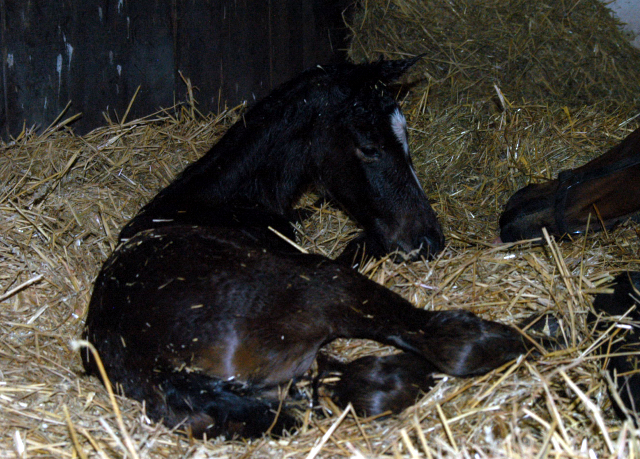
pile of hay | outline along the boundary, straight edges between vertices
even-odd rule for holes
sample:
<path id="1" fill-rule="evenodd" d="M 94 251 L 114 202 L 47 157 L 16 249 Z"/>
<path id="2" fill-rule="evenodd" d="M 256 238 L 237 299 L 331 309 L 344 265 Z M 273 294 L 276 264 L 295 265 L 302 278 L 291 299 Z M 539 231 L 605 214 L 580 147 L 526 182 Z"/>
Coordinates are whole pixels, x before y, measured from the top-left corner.
<path id="1" fill-rule="evenodd" d="M 616 105 L 629 103 L 640 104 L 640 83 L 638 79 L 640 57 L 601 1 L 593 0 L 554 3 L 525 0 L 454 0 L 448 1 L 393 0 L 389 1 L 363 1 L 351 24 L 353 35 L 350 56 L 356 61 L 376 58 L 380 55 L 400 57 L 426 53 L 421 67 L 430 95 L 429 104 L 448 105 L 452 102 L 475 102 L 495 93 L 494 84 L 513 102 L 530 101 L 564 104 L 574 107 L 595 104 Z"/>
<path id="2" fill-rule="evenodd" d="M 625 44 L 614 23 L 595 0 L 550 6 L 538 1 L 486 2 L 364 0 L 353 20 L 353 58 L 429 53 L 413 76 L 426 78 L 409 90 L 404 103 L 418 173 L 445 228 L 449 244 L 436 261 L 396 264 L 386 260 L 371 262 L 360 270 L 425 309 L 462 307 L 489 318 L 513 324 L 534 313 L 551 312 L 561 319 L 568 347 L 534 360 L 521 360 L 497 372 L 473 379 L 440 378 L 436 387 L 400 416 L 374 422 L 336 411 L 328 418 L 309 417 L 307 426 L 291 437 L 248 442 L 191 441 L 147 420 L 142 405 L 118 396 L 116 410 L 99 381 L 83 376 L 78 353 L 70 344 L 80 336 L 93 279 L 114 245 L 119 228 L 185 165 L 202 155 L 237 118 L 242 107 L 205 117 L 197 113 L 194 103 L 141 120 L 113 123 L 82 138 L 74 136 L 63 121 L 39 135 L 29 130 L 0 147 L 0 457 L 346 457 L 568 457 L 639 457 L 638 430 L 614 418 L 590 332 L 583 323 L 594 294 L 604 291 L 619 270 L 640 269 L 638 224 L 629 221 L 613 231 L 561 243 L 494 245 L 498 215 L 509 196 L 529 181 L 540 181 L 597 156 L 639 126 L 640 53 Z M 307 248 L 333 257 L 356 229 L 340 211 L 324 206 L 299 228 L 299 242 Z M 346 359 L 390 351 L 372 343 L 352 340 L 332 344 L 331 351 Z"/>

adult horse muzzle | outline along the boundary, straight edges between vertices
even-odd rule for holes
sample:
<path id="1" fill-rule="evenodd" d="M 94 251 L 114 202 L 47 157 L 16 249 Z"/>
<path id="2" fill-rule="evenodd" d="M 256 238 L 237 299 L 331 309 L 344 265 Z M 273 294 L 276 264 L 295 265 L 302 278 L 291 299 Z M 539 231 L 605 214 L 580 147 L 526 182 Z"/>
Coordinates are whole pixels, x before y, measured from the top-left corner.
<path id="1" fill-rule="evenodd" d="M 548 233 L 560 237 L 567 235 L 584 233 L 587 229 L 587 225 L 594 230 L 608 228 L 640 211 L 640 127 L 614 147 L 602 155 L 579 168 L 561 172 L 556 180 L 540 184 L 532 184 L 516 192 L 508 201 L 500 218 L 501 238 L 502 242 L 510 242 L 542 236 L 542 227 L 547 228 Z"/>

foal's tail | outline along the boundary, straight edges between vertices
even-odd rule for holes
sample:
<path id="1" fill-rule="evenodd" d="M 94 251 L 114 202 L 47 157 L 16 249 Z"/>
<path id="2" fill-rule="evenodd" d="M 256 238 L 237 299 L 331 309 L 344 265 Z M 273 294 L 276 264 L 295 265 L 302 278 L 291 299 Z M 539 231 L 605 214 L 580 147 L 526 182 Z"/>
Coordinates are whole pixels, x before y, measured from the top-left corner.
<path id="1" fill-rule="evenodd" d="M 259 398 L 257 392 L 238 382 L 216 378 L 200 373 L 172 370 L 167 368 L 150 370 L 143 365 L 134 369 L 116 358 L 106 369 L 109 377 L 126 396 L 146 403 L 147 416 L 154 421 L 163 421 L 168 427 L 177 429 L 198 438 L 214 438 L 219 436 L 249 438 L 261 437 L 265 432 L 277 436 L 295 428 L 298 423 L 295 417 L 276 399 Z M 99 377 L 100 373 L 93 357 L 88 353 L 82 352 L 83 364 L 88 374 Z"/>
<path id="2" fill-rule="evenodd" d="M 276 400 L 259 398 L 254 391 L 239 383 L 221 380 L 197 373 L 172 372 L 161 374 L 161 380 L 158 385 L 162 402 L 155 405 L 154 412 L 149 412 L 150 417 L 157 420 L 164 418 L 164 423 L 171 427 L 178 426 L 180 430 L 185 430 L 198 439 L 205 436 L 212 438 L 222 435 L 226 437 L 256 438 L 267 432 L 277 436 L 296 427 L 297 419 L 288 412 L 285 403 L 281 404 Z"/>

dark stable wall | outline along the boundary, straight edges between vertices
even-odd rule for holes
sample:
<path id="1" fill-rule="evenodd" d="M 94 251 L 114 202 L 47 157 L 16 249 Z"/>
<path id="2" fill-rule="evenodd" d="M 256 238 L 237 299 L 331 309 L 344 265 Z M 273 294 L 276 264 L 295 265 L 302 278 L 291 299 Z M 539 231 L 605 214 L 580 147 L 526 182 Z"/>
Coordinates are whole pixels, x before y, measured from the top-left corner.
<path id="1" fill-rule="evenodd" d="M 136 90 L 140 88 L 127 119 L 142 117 L 186 99 L 186 87 L 179 73 L 192 82 L 199 110 L 205 113 L 263 97 L 274 87 L 313 65 L 344 60 L 347 32 L 342 16 L 350 2 L 345 0 L 57 0 L 48 2 L 33 0 L 0 0 L 0 19 L 2 63 L 0 86 L 0 137 L 5 140 L 20 133 L 24 126 L 43 129 L 50 125 L 71 101 L 70 106 L 63 119 L 82 112 L 82 117 L 71 125 L 77 134 L 82 134 L 105 124 L 104 111 L 113 121 L 123 116 Z"/>

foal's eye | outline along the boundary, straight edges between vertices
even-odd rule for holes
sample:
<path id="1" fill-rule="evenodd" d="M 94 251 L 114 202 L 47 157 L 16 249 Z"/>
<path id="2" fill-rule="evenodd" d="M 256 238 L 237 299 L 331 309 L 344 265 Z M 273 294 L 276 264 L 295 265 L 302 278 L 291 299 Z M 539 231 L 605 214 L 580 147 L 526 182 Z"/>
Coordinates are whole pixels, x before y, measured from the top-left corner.
<path id="1" fill-rule="evenodd" d="M 373 162 L 379 159 L 379 150 L 373 147 L 361 147 L 356 149 L 356 154 L 359 159 L 365 162 Z"/>

